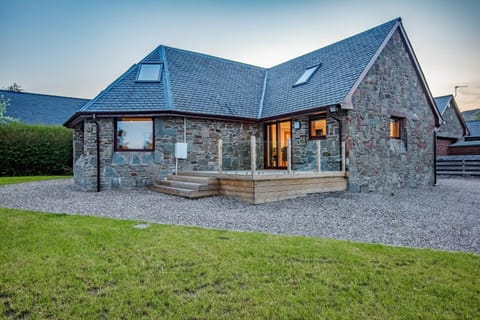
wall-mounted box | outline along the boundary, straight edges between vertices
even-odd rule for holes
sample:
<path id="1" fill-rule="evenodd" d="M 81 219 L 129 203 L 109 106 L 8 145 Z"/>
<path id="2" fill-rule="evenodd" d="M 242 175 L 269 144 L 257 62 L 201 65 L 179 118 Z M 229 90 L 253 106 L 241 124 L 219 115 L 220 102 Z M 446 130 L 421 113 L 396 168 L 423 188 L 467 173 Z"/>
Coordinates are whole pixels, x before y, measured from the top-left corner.
<path id="1" fill-rule="evenodd" d="M 178 159 L 187 159 L 187 143 L 175 143 L 175 158 Z"/>

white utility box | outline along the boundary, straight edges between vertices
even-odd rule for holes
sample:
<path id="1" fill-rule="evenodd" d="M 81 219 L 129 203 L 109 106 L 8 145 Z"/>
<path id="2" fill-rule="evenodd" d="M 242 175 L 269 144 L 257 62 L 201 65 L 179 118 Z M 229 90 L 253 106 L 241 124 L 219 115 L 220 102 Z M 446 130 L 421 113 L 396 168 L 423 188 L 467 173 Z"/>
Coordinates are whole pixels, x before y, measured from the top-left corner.
<path id="1" fill-rule="evenodd" d="M 187 143 L 175 143 L 175 158 L 178 159 L 187 159 Z"/>

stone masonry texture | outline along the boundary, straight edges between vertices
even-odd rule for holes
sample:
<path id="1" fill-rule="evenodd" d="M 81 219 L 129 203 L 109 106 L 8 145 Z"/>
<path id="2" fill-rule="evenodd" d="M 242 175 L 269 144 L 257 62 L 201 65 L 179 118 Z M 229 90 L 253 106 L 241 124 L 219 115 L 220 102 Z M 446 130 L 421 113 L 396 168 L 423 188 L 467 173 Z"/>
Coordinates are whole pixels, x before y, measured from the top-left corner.
<path id="1" fill-rule="evenodd" d="M 98 123 L 100 139 L 100 172 L 101 190 L 120 188 L 135 188 L 153 184 L 154 180 L 158 178 L 163 178 L 175 171 L 176 164 L 174 153 L 176 142 L 184 142 L 184 117 L 158 117 L 154 119 L 155 142 L 154 151 L 114 151 L 114 118 L 107 118 L 97 119 Z M 262 167 L 263 162 L 262 151 L 262 134 L 258 124 L 187 118 L 185 122 L 186 140 L 188 147 L 188 158 L 178 160 L 178 171 L 209 171 L 218 170 L 218 140 L 223 139 L 222 170 L 250 170 L 250 136 L 254 135 L 257 139 L 257 167 Z M 89 120 L 76 127 L 74 131 L 74 153 L 76 157 L 74 165 L 75 186 L 82 191 L 96 191 L 96 122 Z"/>
<path id="2" fill-rule="evenodd" d="M 444 121 L 438 130 L 437 135 L 438 137 L 453 138 L 458 140 L 456 141 L 463 141 L 463 127 L 454 109 L 451 104 L 446 108 L 442 116 Z"/>
<path id="3" fill-rule="evenodd" d="M 433 146 L 434 116 L 419 78 L 415 70 L 405 45 L 398 31 L 393 36 L 354 94 L 353 98 L 354 110 L 348 110 L 343 117 L 344 137 L 346 141 L 349 173 L 348 186 L 351 192 L 392 192 L 398 188 L 409 187 L 419 187 L 433 184 Z M 400 139 L 391 139 L 389 133 L 389 123 L 391 116 L 403 118 L 403 132 Z"/>

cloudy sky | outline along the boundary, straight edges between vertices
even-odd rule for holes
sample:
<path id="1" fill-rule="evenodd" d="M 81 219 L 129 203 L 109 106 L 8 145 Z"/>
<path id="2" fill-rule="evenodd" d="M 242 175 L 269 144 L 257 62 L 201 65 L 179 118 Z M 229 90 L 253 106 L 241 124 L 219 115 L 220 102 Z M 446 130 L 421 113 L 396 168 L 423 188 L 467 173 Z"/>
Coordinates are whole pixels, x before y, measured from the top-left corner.
<path id="1" fill-rule="evenodd" d="M 269 67 L 332 43 L 400 16 L 434 96 L 453 94 L 455 85 L 465 85 L 469 87 L 458 89 L 457 100 L 461 110 L 480 108 L 480 0 L 404 0 L 400 1 L 380 0 L 245 0 L 241 1 L 217 0 L 131 0 L 0 0 L 0 89 L 17 82 L 25 91 L 86 98 L 93 98 L 127 69 L 160 44 L 208 54 L 264 67 Z"/>

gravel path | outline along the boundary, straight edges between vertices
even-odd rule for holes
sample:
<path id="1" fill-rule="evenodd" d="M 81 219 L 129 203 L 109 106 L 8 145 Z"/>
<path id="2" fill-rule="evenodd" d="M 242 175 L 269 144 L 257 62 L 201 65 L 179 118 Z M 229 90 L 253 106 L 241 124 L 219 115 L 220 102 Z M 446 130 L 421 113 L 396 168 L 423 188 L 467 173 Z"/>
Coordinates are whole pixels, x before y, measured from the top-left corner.
<path id="1" fill-rule="evenodd" d="M 72 180 L 55 180 L 4 186 L 0 186 L 0 207 L 18 208 L 39 211 L 76 214 L 138 220 L 168 224 L 190 225 L 213 228 L 309 236 L 351 240 L 364 242 L 416 247 L 424 247 L 448 250 L 480 253 L 480 178 L 451 178 L 440 179 L 437 186 L 424 189 L 402 190 L 394 195 L 375 194 L 329 193 L 312 195 L 305 197 L 254 206 L 222 197 L 215 197 L 193 200 L 155 193 L 147 190 L 123 191 L 104 191 L 100 193 L 87 193 L 74 190 Z"/>

